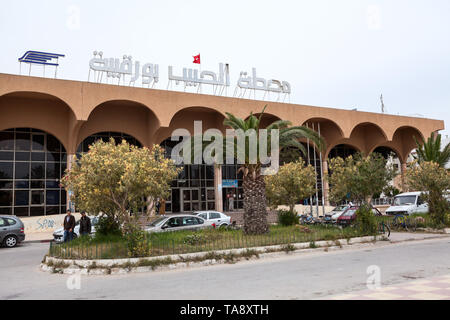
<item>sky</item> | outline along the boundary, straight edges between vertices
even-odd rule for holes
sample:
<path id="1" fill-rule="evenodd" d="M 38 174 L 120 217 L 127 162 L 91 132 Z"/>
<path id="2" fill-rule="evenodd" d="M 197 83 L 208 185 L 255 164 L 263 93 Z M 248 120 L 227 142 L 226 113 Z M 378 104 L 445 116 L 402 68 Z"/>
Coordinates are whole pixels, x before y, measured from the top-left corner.
<path id="1" fill-rule="evenodd" d="M 159 64 L 161 80 L 156 89 L 167 89 L 167 66 L 172 65 L 177 71 L 184 67 L 195 67 L 192 56 L 201 53 L 202 69 L 216 71 L 220 62 L 230 64 L 231 94 L 241 71 L 251 72 L 253 67 L 257 68 L 258 76 L 288 81 L 292 86 L 291 103 L 374 112 L 381 112 L 380 97 L 382 93 L 387 113 L 445 120 L 446 129 L 442 133 L 450 136 L 450 1 L 446 0 L 307 0 L 244 0 L 218 0 L 110 1 L 23 0 L 19 1 L 2 1 L 0 9 L 0 30 L 1 48 L 0 73 L 19 74 L 18 60 L 27 50 L 33 50 L 66 54 L 58 70 L 58 79 L 87 81 L 90 60 L 94 50 L 103 51 L 105 57 L 121 57 L 126 54 L 143 63 L 150 62 Z"/>

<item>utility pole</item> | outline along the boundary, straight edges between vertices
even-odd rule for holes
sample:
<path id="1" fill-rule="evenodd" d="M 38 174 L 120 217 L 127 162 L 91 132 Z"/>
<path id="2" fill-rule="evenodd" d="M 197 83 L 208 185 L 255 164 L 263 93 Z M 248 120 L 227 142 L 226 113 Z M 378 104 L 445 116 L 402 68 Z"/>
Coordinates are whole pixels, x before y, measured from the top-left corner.
<path id="1" fill-rule="evenodd" d="M 383 100 L 383 96 L 382 93 L 380 97 L 381 103 L 381 112 L 384 113 L 385 113 L 386 109 L 385 111 L 385 108 Z"/>

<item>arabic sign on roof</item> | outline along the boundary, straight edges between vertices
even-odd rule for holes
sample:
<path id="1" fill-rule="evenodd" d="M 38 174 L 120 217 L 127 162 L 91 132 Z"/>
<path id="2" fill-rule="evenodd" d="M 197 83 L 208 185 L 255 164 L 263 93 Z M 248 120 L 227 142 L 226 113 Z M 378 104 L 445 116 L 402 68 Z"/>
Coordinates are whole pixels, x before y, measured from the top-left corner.
<path id="1" fill-rule="evenodd" d="M 17 60 L 20 62 L 28 63 L 54 66 L 58 66 L 58 58 L 63 57 L 65 57 L 65 55 L 61 54 L 50 53 L 37 51 L 27 51 L 22 57 Z"/>

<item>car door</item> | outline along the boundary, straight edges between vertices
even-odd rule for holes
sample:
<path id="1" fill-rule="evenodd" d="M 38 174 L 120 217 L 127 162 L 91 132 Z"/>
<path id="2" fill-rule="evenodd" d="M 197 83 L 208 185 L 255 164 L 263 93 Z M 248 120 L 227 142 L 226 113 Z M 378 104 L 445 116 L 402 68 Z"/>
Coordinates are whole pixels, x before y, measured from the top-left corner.
<path id="1" fill-rule="evenodd" d="M 213 211 L 209 212 L 209 220 L 217 226 L 219 226 L 221 224 L 223 219 L 222 220 L 221 216 L 219 212 L 218 212 Z"/>
<path id="2" fill-rule="evenodd" d="M 6 235 L 8 231 L 8 229 L 7 224 L 5 219 L 1 218 L 0 219 L 0 243 L 4 241 L 3 240 Z"/>
<path id="3" fill-rule="evenodd" d="M 428 204 L 424 202 L 422 197 L 420 196 L 418 196 L 417 201 L 416 213 L 427 213 L 428 211 Z"/>
<path id="4" fill-rule="evenodd" d="M 199 218 L 192 216 L 187 216 L 183 217 L 183 225 L 182 229 L 185 230 L 196 230 L 200 228 L 201 227 L 200 222 L 201 221 Z"/>
<path id="5" fill-rule="evenodd" d="M 168 219 L 166 223 L 163 226 L 162 231 L 166 232 L 169 231 L 174 231 L 181 230 L 183 227 L 182 217 L 173 217 L 169 219 Z M 167 226 L 165 229 L 164 226 Z"/>

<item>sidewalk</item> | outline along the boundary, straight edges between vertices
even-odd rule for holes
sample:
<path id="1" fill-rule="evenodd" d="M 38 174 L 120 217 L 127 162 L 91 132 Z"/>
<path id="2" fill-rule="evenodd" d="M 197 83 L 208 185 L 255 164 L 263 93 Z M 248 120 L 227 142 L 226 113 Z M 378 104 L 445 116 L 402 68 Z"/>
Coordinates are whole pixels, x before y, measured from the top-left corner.
<path id="1" fill-rule="evenodd" d="M 340 295 L 331 297 L 330 300 L 450 300 L 450 275 L 418 280 L 397 285 L 387 286 L 372 290 L 366 290 L 354 293 Z"/>
<path id="2" fill-rule="evenodd" d="M 36 232 L 34 233 L 26 233 L 25 236 L 25 243 L 34 243 L 49 242 L 53 240 L 53 233 L 51 232 Z"/>

